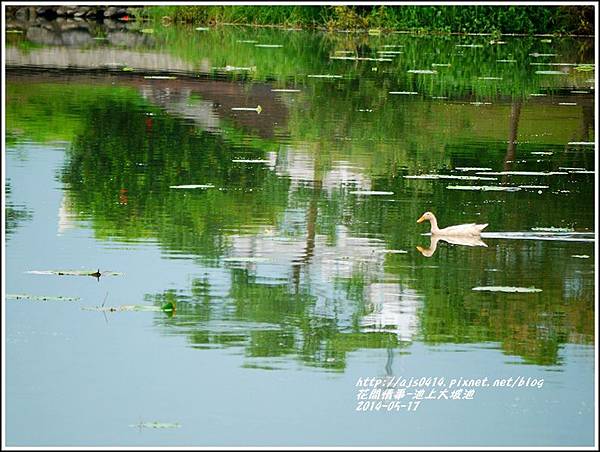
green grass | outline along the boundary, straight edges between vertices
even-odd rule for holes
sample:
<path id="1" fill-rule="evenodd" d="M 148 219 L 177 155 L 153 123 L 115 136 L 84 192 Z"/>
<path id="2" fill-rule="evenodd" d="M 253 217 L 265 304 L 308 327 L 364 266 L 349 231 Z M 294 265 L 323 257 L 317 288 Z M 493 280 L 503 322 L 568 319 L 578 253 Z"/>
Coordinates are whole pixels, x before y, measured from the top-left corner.
<path id="1" fill-rule="evenodd" d="M 592 34 L 594 29 L 594 12 L 592 6 L 525 6 L 517 5 L 495 6 L 343 6 L 145 6 L 141 11 L 142 16 L 152 19 L 160 19 L 201 25 L 238 24 L 292 26 L 306 28 L 348 29 L 353 30 L 376 28 L 430 32 L 479 33 L 503 34 L 511 33 L 538 34 L 552 33 L 569 34 Z"/>

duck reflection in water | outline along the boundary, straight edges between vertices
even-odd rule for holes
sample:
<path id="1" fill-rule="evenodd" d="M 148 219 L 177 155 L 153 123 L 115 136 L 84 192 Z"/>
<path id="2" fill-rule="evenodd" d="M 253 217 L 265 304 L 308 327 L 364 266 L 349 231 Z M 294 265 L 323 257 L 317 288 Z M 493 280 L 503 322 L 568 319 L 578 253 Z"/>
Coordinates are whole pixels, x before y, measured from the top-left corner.
<path id="1" fill-rule="evenodd" d="M 431 235 L 430 248 L 424 248 L 420 246 L 416 247 L 419 252 L 426 257 L 431 257 L 435 253 L 439 240 L 444 241 L 448 243 L 456 245 L 473 246 L 480 246 L 487 247 L 486 243 L 481 240 L 480 236 L 443 236 Z"/>

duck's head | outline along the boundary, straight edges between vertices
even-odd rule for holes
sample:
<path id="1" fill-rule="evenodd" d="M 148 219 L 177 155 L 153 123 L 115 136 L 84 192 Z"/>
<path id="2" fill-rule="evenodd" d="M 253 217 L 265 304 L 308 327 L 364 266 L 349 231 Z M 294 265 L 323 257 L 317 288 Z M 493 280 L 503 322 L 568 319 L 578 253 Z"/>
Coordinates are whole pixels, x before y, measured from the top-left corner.
<path id="1" fill-rule="evenodd" d="M 417 221 L 417 223 L 421 223 L 424 221 L 431 221 L 435 218 L 432 212 L 425 212 Z"/>

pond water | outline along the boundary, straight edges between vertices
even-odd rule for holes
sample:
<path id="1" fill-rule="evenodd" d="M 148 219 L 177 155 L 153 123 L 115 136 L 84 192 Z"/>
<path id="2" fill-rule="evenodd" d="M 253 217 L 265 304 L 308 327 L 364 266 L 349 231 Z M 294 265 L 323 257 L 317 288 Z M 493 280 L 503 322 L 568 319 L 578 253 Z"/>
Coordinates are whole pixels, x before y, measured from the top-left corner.
<path id="1" fill-rule="evenodd" d="M 6 34 L 5 252 L 6 442 L 9 446 L 108 445 L 270 446 L 591 446 L 594 442 L 595 229 L 594 40 L 504 36 L 499 43 L 488 36 L 438 37 L 394 33 L 377 35 L 225 27 L 207 29 L 139 24 L 92 25 L 77 28 L 32 26 Z M 426 211 L 435 212 L 441 226 L 475 222 L 489 224 L 477 243 L 450 243 L 428 237 L 429 224 L 415 222 Z M 377 377 L 395 389 L 380 394 L 356 385 Z M 422 379 L 421 386 L 404 388 L 400 380 L 409 378 Z M 66 271 L 100 272 L 100 277 L 62 274 Z M 32 297 L 77 297 L 77 301 L 39 300 Z"/>

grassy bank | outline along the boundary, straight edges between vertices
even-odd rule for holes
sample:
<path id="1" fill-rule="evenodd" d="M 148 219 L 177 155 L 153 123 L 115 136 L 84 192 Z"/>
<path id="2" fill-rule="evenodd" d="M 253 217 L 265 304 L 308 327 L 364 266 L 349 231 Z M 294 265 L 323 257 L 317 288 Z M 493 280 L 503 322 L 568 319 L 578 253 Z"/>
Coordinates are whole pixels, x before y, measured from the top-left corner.
<path id="1" fill-rule="evenodd" d="M 495 6 L 392 6 L 388 5 L 338 6 L 195 6 L 148 6 L 142 9 L 142 15 L 151 19 L 161 19 L 167 21 L 190 23 L 197 25 L 238 24 L 269 25 L 308 28 L 326 28 L 332 30 L 358 30 L 375 28 L 408 31 L 458 33 L 545 34 L 594 34 L 594 13 L 593 6 L 523 6 L 517 5 Z"/>

